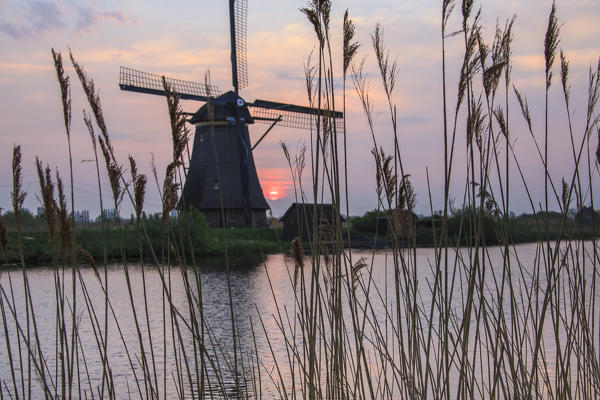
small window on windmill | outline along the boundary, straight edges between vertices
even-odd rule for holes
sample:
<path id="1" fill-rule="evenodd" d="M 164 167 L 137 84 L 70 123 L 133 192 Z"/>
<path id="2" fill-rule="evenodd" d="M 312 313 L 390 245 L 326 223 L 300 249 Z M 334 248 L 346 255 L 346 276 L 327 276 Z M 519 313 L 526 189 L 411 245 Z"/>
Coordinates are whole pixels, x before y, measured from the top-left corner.
<path id="1" fill-rule="evenodd" d="M 218 190 L 219 188 L 219 184 L 217 179 L 215 179 L 214 182 L 213 188 L 214 190 Z"/>
<path id="2" fill-rule="evenodd" d="M 198 136 L 200 142 L 204 142 L 205 140 L 205 134 L 203 130 L 199 129 L 200 128 L 199 125 L 196 125 L 196 133 Z"/>

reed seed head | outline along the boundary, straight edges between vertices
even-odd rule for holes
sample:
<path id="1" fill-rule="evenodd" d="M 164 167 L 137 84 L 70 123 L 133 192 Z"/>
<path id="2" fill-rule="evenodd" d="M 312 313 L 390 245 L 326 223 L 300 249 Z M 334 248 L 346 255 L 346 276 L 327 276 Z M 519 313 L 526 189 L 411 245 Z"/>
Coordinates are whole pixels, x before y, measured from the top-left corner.
<path id="1" fill-rule="evenodd" d="M 101 133 L 104 138 L 105 144 L 111 155 L 114 154 L 112 146 L 109 138 L 105 121 L 103 115 L 100 99 L 95 87 L 94 81 L 88 77 L 82 66 L 76 61 L 71 50 L 69 49 L 70 58 L 82 85 L 83 89 L 96 120 L 97 125 L 100 129 Z"/>
<path id="2" fill-rule="evenodd" d="M 300 178 L 305 167 L 305 161 L 306 151 L 307 149 L 305 144 L 303 144 L 301 148 L 297 154 L 295 155 L 295 159 L 294 164 L 296 171 L 298 177 Z"/>
<path id="3" fill-rule="evenodd" d="M 59 223 L 61 228 L 62 248 L 63 252 L 67 249 L 71 247 L 72 243 L 72 227 L 71 222 L 72 220 L 69 216 L 66 199 L 64 191 L 63 183 L 57 170 L 56 174 L 56 178 L 58 194 L 58 208 L 57 212 Z"/>
<path id="4" fill-rule="evenodd" d="M 393 164 L 394 158 L 390 155 L 386 155 L 382 146 L 379 150 L 375 149 L 371 150 L 374 156 L 376 165 L 376 172 L 377 192 L 380 198 L 382 193 L 384 193 L 387 201 L 387 205 L 391 208 L 396 197 L 397 180 L 397 176 L 393 171 Z"/>
<path id="5" fill-rule="evenodd" d="M 178 198 L 178 193 L 179 184 L 175 183 L 175 175 L 176 167 L 175 163 L 171 163 L 167 166 L 165 178 L 163 186 L 163 211 L 162 215 L 163 223 L 166 223 L 168 221 L 170 212 L 177 206 Z"/>
<path id="6" fill-rule="evenodd" d="M 401 191 L 403 199 L 403 205 L 407 211 L 408 211 L 412 214 L 416 205 L 416 195 L 414 191 L 414 188 L 412 184 L 409 179 L 410 175 L 406 175 L 402 178 L 401 187 Z"/>
<path id="7" fill-rule="evenodd" d="M 81 255 L 85 258 L 89 265 L 94 268 L 94 271 L 96 268 L 96 264 L 94 259 L 92 255 L 86 250 L 82 248 L 79 251 Z"/>
<path id="8" fill-rule="evenodd" d="M 561 82 L 566 103 L 569 104 L 570 96 L 570 86 L 568 82 L 569 66 L 569 62 L 564 54 L 563 50 L 560 51 L 561 67 Z"/>
<path id="9" fill-rule="evenodd" d="M 462 3 L 462 7 L 461 7 L 463 19 L 463 26 L 466 26 L 468 18 L 469 18 L 472 12 L 472 8 L 474 3 L 474 0 L 463 0 Z"/>
<path id="10" fill-rule="evenodd" d="M 487 114 L 485 113 L 481 96 L 478 99 L 472 98 L 471 103 L 471 112 L 468 117 L 467 122 L 467 141 L 471 146 L 473 139 L 481 152 L 483 144 L 483 139 L 486 129 L 486 124 Z"/>
<path id="11" fill-rule="evenodd" d="M 305 7 L 300 8 L 300 10 L 307 18 L 313 27 L 319 43 L 321 49 L 323 48 L 325 43 L 325 39 L 323 30 L 319 16 L 319 11 L 318 6 L 314 3 L 318 3 L 318 1 L 314 1 L 310 3 Z"/>
<path id="12" fill-rule="evenodd" d="M 569 210 L 570 204 L 570 191 L 569 186 L 563 176 L 562 181 L 562 203 L 563 209 L 565 213 Z"/>
<path id="13" fill-rule="evenodd" d="M 351 269 L 353 287 L 355 290 L 359 282 L 362 272 L 368 265 L 367 264 L 367 260 L 364 256 L 360 258 L 355 262 Z"/>
<path id="14" fill-rule="evenodd" d="M 447 25 L 448 20 L 455 6 L 455 1 L 453 0 L 443 0 L 442 7 L 442 35 L 445 31 L 445 29 Z"/>
<path id="15" fill-rule="evenodd" d="M 414 209 L 416 205 L 416 195 L 413 187 L 409 179 L 409 175 L 405 175 L 402 179 L 400 184 L 397 205 L 392 216 L 394 221 L 394 225 L 397 229 L 397 231 L 403 233 L 410 238 L 413 234 L 413 219 Z"/>
<path id="16" fill-rule="evenodd" d="M 478 23 L 478 16 L 469 32 L 468 38 L 459 80 L 458 93 L 456 107 L 456 112 L 457 114 L 463 102 L 471 82 L 481 66 L 481 57 L 477 57 L 477 49 L 479 44 L 480 30 L 481 29 Z"/>
<path id="17" fill-rule="evenodd" d="M 71 112 L 71 103 L 70 82 L 70 78 L 64 74 L 64 70 L 61 53 L 51 49 L 53 59 L 55 68 L 56 69 L 57 77 L 59 83 L 63 108 L 63 113 L 64 121 L 67 137 L 70 137 L 72 113 Z"/>
<path id="18" fill-rule="evenodd" d="M 320 15 L 321 15 L 321 19 L 323 23 L 324 31 L 326 36 L 328 35 L 330 23 L 331 4 L 331 0 L 318 0 L 317 2 Z"/>
<path id="19" fill-rule="evenodd" d="M 311 64 L 312 54 L 312 50 L 308 57 L 307 61 L 304 65 L 305 80 L 309 105 L 312 106 L 315 104 L 315 87 L 314 83 L 316 78 L 317 71 L 317 67 Z"/>
<path id="20" fill-rule="evenodd" d="M 597 137 L 598 141 L 595 156 L 596 154 L 596 162 L 599 168 L 600 166 L 600 128 L 598 128 L 597 133 Z"/>
<path id="21" fill-rule="evenodd" d="M 544 46 L 546 81 L 546 88 L 551 87 L 552 74 L 551 70 L 555 60 L 558 45 L 560 40 L 559 35 L 560 28 L 558 22 L 556 12 L 556 4 L 553 0 L 551 11 L 549 17 L 547 30 L 545 35 Z"/>
<path id="22" fill-rule="evenodd" d="M 145 193 L 147 181 L 147 177 L 143 174 L 138 174 L 136 165 L 135 161 L 131 155 L 129 157 L 131 169 L 132 181 L 133 186 L 134 190 L 134 198 L 136 215 L 138 222 L 140 218 L 143 210 L 143 206 L 145 197 Z"/>
<path id="23" fill-rule="evenodd" d="M 0 207 L 0 246 L 2 250 L 3 254 L 3 257 L 6 258 L 7 256 L 7 250 L 8 240 L 7 229 L 2 217 L 2 210 Z"/>
<path id="24" fill-rule="evenodd" d="M 186 120 L 181 108 L 179 95 L 176 93 L 166 81 L 165 77 L 163 75 L 162 80 L 163 86 L 167 101 L 169 115 L 170 119 L 173 147 L 173 161 L 178 163 L 183 161 L 183 153 L 187 145 L 189 138 L 189 133 L 186 126 Z"/>
<path id="25" fill-rule="evenodd" d="M 497 203 L 492 197 L 488 197 L 485 202 L 485 206 L 488 213 L 494 217 L 498 217 L 501 215 L 501 211 Z"/>
<path id="26" fill-rule="evenodd" d="M 397 58 L 390 62 L 389 56 L 389 52 L 386 51 L 383 40 L 383 29 L 379 23 L 376 26 L 374 34 L 371 36 L 372 42 L 385 91 L 388 100 L 391 99 L 392 94 L 395 87 L 398 70 Z"/>
<path id="27" fill-rule="evenodd" d="M 98 137 L 98 138 L 102 152 L 104 157 L 110 184 L 113 195 L 114 201 L 118 203 L 121 196 L 121 188 L 120 184 L 121 172 L 121 167 L 116 164 L 112 159 L 110 150 L 105 141 L 103 136 Z"/>
<path id="28" fill-rule="evenodd" d="M 378 199 L 381 199 L 381 195 L 383 191 L 383 184 L 382 171 L 380 167 L 381 163 L 381 157 L 377 149 L 378 148 L 372 148 L 371 152 L 375 160 L 376 168 L 376 190 L 378 197 Z"/>
<path id="29" fill-rule="evenodd" d="M 280 144 L 284 153 L 284 155 L 287 160 L 288 163 L 291 167 L 291 158 L 289 152 L 289 151 L 285 142 L 281 141 Z"/>
<path id="30" fill-rule="evenodd" d="M 532 121 L 528 105 L 527 99 L 523 96 L 521 94 L 516 87 L 513 84 L 513 88 L 518 100 L 522 114 L 528 125 L 530 133 L 533 133 L 532 126 Z"/>
<path id="31" fill-rule="evenodd" d="M 506 63 L 504 71 L 505 73 L 505 80 L 507 88 L 510 81 L 510 74 L 512 69 L 511 65 L 512 47 L 512 43 L 514 36 L 512 31 L 514 23 L 516 19 L 516 15 L 514 15 L 505 27 L 504 31 L 503 46 L 502 45 L 504 63 Z"/>
<path id="32" fill-rule="evenodd" d="M 507 126 L 502 107 L 498 106 L 493 112 L 493 114 L 497 122 L 500 127 L 501 131 L 505 138 L 508 138 L 508 126 Z"/>
<path id="33" fill-rule="evenodd" d="M 12 171 L 13 185 L 12 198 L 12 202 L 16 220 L 18 225 L 20 224 L 20 219 L 22 211 L 23 205 L 24 200 L 26 196 L 26 192 L 23 192 L 22 185 L 22 161 L 21 146 L 16 144 L 13 148 Z"/>
<path id="34" fill-rule="evenodd" d="M 348 69 L 360 46 L 358 42 L 354 40 L 356 32 L 356 27 L 353 21 L 349 17 L 349 13 L 347 9 L 344 14 L 343 29 L 343 64 L 344 62 L 343 70 L 344 78 L 347 74 Z"/>
<path id="35" fill-rule="evenodd" d="M 367 120 L 372 133 L 374 128 L 373 112 L 373 108 L 371 98 L 369 92 L 369 85 L 366 76 L 364 72 L 364 65 L 367 58 L 363 58 L 361 62 L 358 66 L 352 65 L 352 76 L 354 87 L 363 108 L 363 111 L 367 119 Z"/>
<path id="36" fill-rule="evenodd" d="M 505 58 L 505 53 L 504 46 L 506 46 L 506 37 L 507 33 L 503 30 L 497 24 L 495 38 L 490 50 L 483 43 L 481 32 L 478 34 L 480 45 L 480 56 L 483 72 L 483 83 L 486 96 L 490 96 L 494 97 L 504 69 L 506 67 L 507 61 Z M 492 65 L 489 67 L 485 67 L 485 60 L 488 54 L 491 56 Z M 508 29 L 506 25 L 504 29 Z M 485 50 L 481 47 L 484 46 Z"/>
<path id="37" fill-rule="evenodd" d="M 92 267 L 97 278 L 100 279 L 99 270 L 98 272 L 97 265 L 94 258 L 89 251 L 86 250 L 80 247 L 79 251 L 80 253 L 84 258 L 88 264 L 88 265 Z"/>
<path id="38" fill-rule="evenodd" d="M 506 65 L 504 61 L 501 61 L 488 68 L 484 71 L 484 87 L 487 96 L 494 95 L 498 87 L 503 70 Z"/>
<path id="39" fill-rule="evenodd" d="M 50 235 L 53 240 L 56 229 L 56 214 L 57 206 L 54 197 L 54 185 L 52 181 L 51 170 L 48 164 L 45 169 L 42 167 L 42 163 L 36 156 L 36 167 L 38 175 L 44 208 L 44 212 Z"/>
<path id="40" fill-rule="evenodd" d="M 131 155 L 129 155 L 130 166 L 130 170 L 132 177 L 132 181 L 136 181 L 135 180 L 138 174 L 137 171 L 137 166 L 135 161 Z"/>
<path id="41" fill-rule="evenodd" d="M 588 97 L 587 114 L 587 128 L 588 139 L 592 133 L 595 127 L 600 121 L 600 116 L 596 112 L 596 108 L 598 101 L 600 97 L 600 57 L 599 57 L 596 70 L 594 71 L 590 66 L 589 75 Z"/>

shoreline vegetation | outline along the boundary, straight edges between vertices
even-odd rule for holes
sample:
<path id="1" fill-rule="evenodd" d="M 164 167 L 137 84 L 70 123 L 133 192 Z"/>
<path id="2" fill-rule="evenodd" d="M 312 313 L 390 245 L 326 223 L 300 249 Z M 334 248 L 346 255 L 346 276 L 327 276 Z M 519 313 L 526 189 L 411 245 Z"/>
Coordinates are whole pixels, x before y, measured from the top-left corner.
<path id="1" fill-rule="evenodd" d="M 301 10 L 314 34 L 315 49 L 305 68 L 308 103 L 317 110 L 346 110 L 347 89 L 354 89 L 367 122 L 376 172 L 377 210 L 354 221 L 354 226 L 387 241 L 384 266 L 374 264 L 375 257 L 356 257 L 348 248 L 359 238 L 345 226 L 340 214 L 349 215 L 351 163 L 347 156 L 346 118 L 343 132 L 327 111 L 315 118 L 310 144 L 294 155 L 282 144 L 293 182 L 295 201 L 313 205 L 311 229 L 305 240 L 292 240 L 290 258 L 278 273 L 288 279 L 288 290 L 275 293 L 267 266 L 258 266 L 270 284 L 263 289 L 276 311 L 264 316 L 258 308 L 250 320 L 251 333 L 242 334 L 232 292 L 231 271 L 235 250 L 258 247 L 266 254 L 277 230 L 252 230 L 254 244 L 245 243 L 249 231 L 226 229 L 208 231 L 199 214 L 178 210 L 178 219 L 170 218 L 185 178 L 189 134 L 179 100 L 163 78 L 174 156 L 162 172 L 154 166 L 151 178 L 139 173 L 133 157 L 124 158 L 113 148 L 96 86 L 69 50 L 69 58 L 90 107 L 83 113 L 96 163 L 99 209 L 115 208 L 115 220 L 100 219 L 100 229 L 86 231 L 76 225 L 72 162 L 64 175 L 35 159 L 48 233 L 26 229 L 21 148 L 14 145 L 12 164 L 12 208 L 15 230 L 8 233 L 5 223 L 0 224 L 2 266 L 7 265 L 7 245 L 15 246 L 19 269 L 0 273 L 1 364 L 8 368 L 0 380 L 0 398 L 107 399 L 227 398 L 334 399 L 591 399 L 600 397 L 600 251 L 597 220 L 587 227 L 573 219 L 586 208 L 595 209 L 600 158 L 598 102 L 600 98 L 600 61 L 589 69 L 586 107 L 576 125 L 572 109 L 568 54 L 559 49 L 561 23 L 555 2 L 549 11 L 546 34 L 538 39 L 545 62 L 538 75 L 544 78 L 544 116 L 531 115 L 526 97 L 511 79 L 514 17 L 490 30 L 481 25 L 481 8 L 472 0 L 440 0 L 440 106 L 443 118 L 437 143 L 444 148 L 442 184 L 423 196 L 433 217 L 428 222 L 413 218 L 416 199 L 404 153 L 411 150 L 405 145 L 397 105 L 401 66 L 386 48 L 381 25 L 374 26 L 370 51 L 377 63 L 383 96 L 372 96 L 363 63 L 355 59 L 361 45 L 355 39 L 356 27 L 346 10 L 341 32 L 333 31 L 331 0 L 311 0 Z M 53 304 L 36 304 L 27 269 L 38 233 L 49 237 L 40 254 L 51 253 Z M 554 160 L 548 146 L 559 134 L 548 124 L 549 96 L 559 96 L 569 129 L 560 131 L 571 164 L 557 176 L 548 169 Z M 224 253 L 223 289 L 217 294 L 203 284 L 200 267 L 195 250 L 201 248 Z M 543 199 L 534 198 L 514 146 L 529 139 L 538 150 L 527 157 L 537 160 L 544 175 Z M 71 83 L 60 52 L 51 51 L 59 86 L 69 157 L 71 152 L 71 115 Z M 147 179 L 153 179 L 162 197 L 161 216 L 143 214 Z M 531 204 L 530 218 L 511 218 L 511 192 L 521 186 Z M 318 199 L 330 199 L 335 214 L 324 232 L 316 220 Z M 213 322 L 203 300 L 215 295 L 227 308 L 227 317 Z M 421 265 L 416 253 L 429 222 L 433 256 Z M 384 130 L 374 123 L 374 98 L 383 99 L 391 127 Z M 514 241 L 528 240 L 536 236 L 531 258 L 512 253 Z M 343 35 L 341 71 L 334 70 L 334 63 L 333 35 Z M 115 254 L 121 269 L 118 295 L 107 269 Z M 160 290 L 148 291 L 144 265 L 152 265 Z M 110 184 L 111 205 L 103 205 L 101 174 Z M 456 72 L 447 70 L 448 49 L 462 64 Z M 442 211 L 435 214 L 431 192 L 443 193 Z M 384 267 L 387 279 L 380 286 L 372 278 L 373 270 Z M 136 212 L 131 220 L 121 217 L 122 203 L 127 201 Z M 131 260 L 139 260 L 140 279 L 130 279 Z M 149 316 L 148 298 L 160 302 L 161 312 Z M 177 274 L 182 283 L 174 300 L 171 274 Z M 82 278 L 82 265 L 94 268 L 91 280 Z M 451 73 L 459 84 L 451 90 L 445 78 Z M 276 324 L 277 332 L 266 332 L 265 318 Z M 491 244 L 501 246 L 492 266 Z M 70 177 L 70 191 L 66 191 L 62 176 Z M 115 310 L 128 311 L 127 318 L 118 318 Z M 161 337 L 152 336 L 151 326 L 163 332 Z M 381 147 L 383 136 L 393 145 Z M 128 368 L 115 373 L 114 364 Z M 125 339 L 123 328 L 135 338 Z M 216 339 L 214 327 L 224 334 Z M 211 122 L 212 102 L 207 102 Z"/>
<path id="2" fill-rule="evenodd" d="M 189 212 L 189 225 L 195 257 L 224 258 L 226 249 L 230 255 L 260 256 L 280 253 L 291 254 L 291 243 L 284 239 L 281 224 L 278 219 L 272 217 L 269 228 L 212 228 L 207 225 L 201 212 Z M 562 214 L 557 212 L 549 212 L 546 218 L 543 213 L 514 216 L 509 219 L 509 240 L 511 244 L 532 243 L 546 239 L 546 231 L 537 229 L 536 218 L 548 220 L 548 240 L 590 240 L 598 238 L 598 213 L 586 208 L 586 214 L 571 210 L 565 224 L 566 229 L 561 230 Z M 350 239 L 344 246 L 364 250 L 373 249 L 382 250 L 394 248 L 394 239 L 388 226 L 388 216 L 383 211 L 373 210 L 361 216 L 350 217 L 350 222 L 343 227 L 344 235 L 349 235 Z M 102 238 L 102 222 L 75 222 L 73 233 L 73 241 L 76 246 L 84 249 L 95 259 L 101 259 L 105 250 L 109 262 L 118 262 L 121 256 L 121 245 L 117 239 L 118 225 L 113 221 L 106 221 L 106 242 Z M 53 258 L 51 238 L 44 215 L 34 216 L 25 210 L 21 217 L 22 242 L 25 261 L 28 266 L 52 265 Z M 410 247 L 412 237 L 417 248 L 434 247 L 434 232 L 439 236 L 442 218 L 439 213 L 431 217 L 413 216 L 410 226 L 399 234 L 399 244 L 403 247 Z M 6 212 L 2 217 L 7 230 L 7 245 L 6 262 L 8 266 L 18 266 L 20 261 L 17 243 L 16 221 L 12 212 Z M 122 232 L 124 243 L 129 245 L 123 248 L 130 262 L 142 261 L 139 255 L 138 233 L 135 218 L 122 221 Z M 161 214 L 147 215 L 143 213 L 141 218 L 146 228 L 153 248 L 164 254 L 165 238 L 161 231 Z M 467 247 L 469 241 L 461 231 L 461 226 L 467 217 L 463 211 L 456 211 L 448 220 L 448 239 L 458 246 Z M 502 221 L 489 214 L 484 221 L 485 242 L 489 246 L 501 246 Z M 148 253 L 150 248 L 147 243 L 142 243 L 142 253 Z M 177 228 L 177 217 L 171 217 L 173 226 Z M 307 245 L 304 250 L 309 250 Z"/>

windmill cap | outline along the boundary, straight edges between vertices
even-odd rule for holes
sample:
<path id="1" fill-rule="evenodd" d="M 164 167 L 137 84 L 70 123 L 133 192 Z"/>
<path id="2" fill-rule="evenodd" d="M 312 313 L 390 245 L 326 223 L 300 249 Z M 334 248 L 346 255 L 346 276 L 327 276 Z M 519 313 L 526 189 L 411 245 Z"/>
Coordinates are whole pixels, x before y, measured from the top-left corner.
<path id="1" fill-rule="evenodd" d="M 215 121 L 225 121 L 235 117 L 235 109 L 237 108 L 239 113 L 239 117 L 245 121 L 248 125 L 254 123 L 247 106 L 246 106 L 244 101 L 232 91 L 229 91 L 211 100 L 212 106 L 212 116 L 209 115 L 208 108 L 208 104 L 204 104 L 201 108 L 196 111 L 190 120 L 190 123 L 194 124 L 202 122 Z M 239 106 L 241 100 L 242 105 Z"/>

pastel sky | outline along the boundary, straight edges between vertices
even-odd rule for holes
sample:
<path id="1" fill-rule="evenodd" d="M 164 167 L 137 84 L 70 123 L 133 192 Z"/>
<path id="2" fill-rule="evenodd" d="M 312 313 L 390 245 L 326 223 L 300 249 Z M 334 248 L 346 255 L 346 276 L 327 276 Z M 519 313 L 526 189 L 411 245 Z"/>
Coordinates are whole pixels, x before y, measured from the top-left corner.
<path id="1" fill-rule="evenodd" d="M 99 88 L 105 117 L 118 156 L 124 164 L 131 153 L 144 173 L 149 174 L 152 153 L 161 176 L 171 155 L 169 125 L 165 98 L 120 91 L 118 87 L 119 65 L 187 80 L 202 81 L 209 70 L 212 83 L 224 91 L 230 88 L 228 1 L 92 0 L 0 0 L 0 182 L 0 207 L 11 210 L 10 193 L 12 189 L 10 168 L 13 144 L 22 144 L 27 209 L 34 210 L 40 205 L 39 187 L 34 167 L 35 156 L 54 167 L 68 180 L 68 154 L 58 87 L 50 53 L 52 47 L 68 56 L 68 46 Z M 434 209 L 440 208 L 443 185 L 443 157 L 440 30 L 441 0 L 377 0 L 371 1 L 333 0 L 332 31 L 335 56 L 339 59 L 342 15 L 347 8 L 356 24 L 360 48 L 358 58 L 367 57 L 366 66 L 375 113 L 375 124 L 378 143 L 392 151 L 391 125 L 369 38 L 378 22 L 384 27 L 384 40 L 392 58 L 397 57 L 399 69 L 394 101 L 397 105 L 401 152 L 417 194 L 417 213 L 430 214 L 427 179 L 428 173 Z M 312 29 L 299 9 L 306 2 L 248 0 L 248 49 L 249 87 L 240 94 L 248 100 L 261 99 L 307 104 L 303 66 L 315 45 Z M 516 14 L 513 49 L 513 84 L 527 96 L 532 113 L 534 130 L 539 140 L 543 137 L 544 85 L 543 40 L 552 0 L 478 0 L 475 7 L 482 7 L 485 39 L 492 41 L 497 21 L 501 24 Z M 561 31 L 561 46 L 570 61 L 574 128 L 577 139 L 584 130 L 589 66 L 595 67 L 600 53 L 600 0 L 572 0 L 557 2 Z M 361 107 L 349 81 L 347 102 L 350 214 L 357 215 L 376 207 L 374 162 L 370 152 L 373 145 Z M 311 140 L 307 131 L 277 128 L 253 152 L 262 186 L 275 215 L 281 215 L 294 199 L 289 170 L 280 145 L 283 140 L 294 153 Z M 75 209 L 88 209 L 93 217 L 99 213 L 96 178 L 89 136 L 82 122 L 82 109 L 89 109 L 71 65 L 66 68 L 73 84 L 73 148 L 75 172 Z M 573 172 L 573 163 L 565 109 L 559 82 L 559 70 L 556 66 L 550 101 L 550 172 L 556 183 Z M 536 203 L 543 200 L 543 175 L 539 158 L 511 91 L 513 145 Z M 449 105 L 453 109 L 463 46 L 461 35 L 448 40 L 448 69 Z M 463 201 L 464 133 L 459 133 L 456 171 L 451 194 L 457 205 Z M 532 211 L 514 165 L 511 206 L 516 213 Z M 160 211 L 160 202 L 155 183 L 149 184 L 146 211 Z M 267 127 L 259 123 L 251 128 L 251 138 L 255 142 Z M 450 21 L 449 31 L 459 30 L 459 6 Z M 194 111 L 202 104 L 185 101 L 185 111 Z M 102 176 L 106 203 L 110 201 L 106 176 Z M 130 215 L 131 206 L 124 204 L 124 215 Z M 598 188 L 598 169 L 592 171 Z M 594 134 L 590 144 L 595 147 L 597 138 Z"/>

